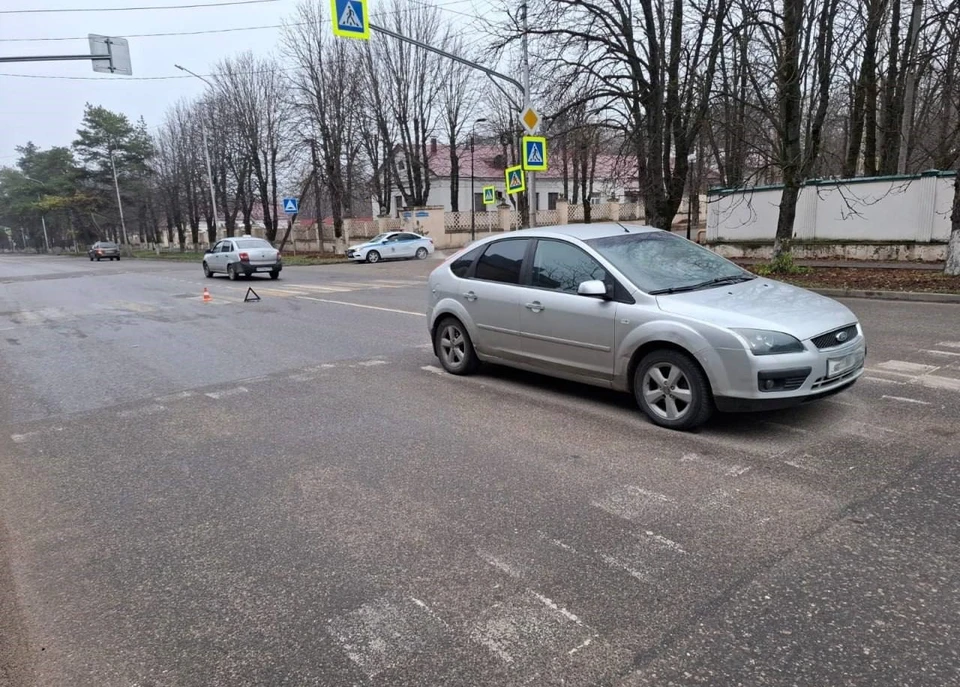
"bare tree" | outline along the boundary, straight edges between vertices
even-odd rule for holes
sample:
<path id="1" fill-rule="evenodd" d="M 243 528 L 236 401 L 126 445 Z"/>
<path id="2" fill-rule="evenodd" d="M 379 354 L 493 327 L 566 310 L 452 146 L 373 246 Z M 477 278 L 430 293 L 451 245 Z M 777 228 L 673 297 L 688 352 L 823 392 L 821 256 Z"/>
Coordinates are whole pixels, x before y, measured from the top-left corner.
<path id="1" fill-rule="evenodd" d="M 344 211 L 349 207 L 346 176 L 351 148 L 348 138 L 352 133 L 346 125 L 357 117 L 357 80 L 351 77 L 361 68 L 361 55 L 344 41 L 339 41 L 330 36 L 328 20 L 320 4 L 305 0 L 298 5 L 293 22 L 284 29 L 284 50 L 296 67 L 294 103 L 299 115 L 311 128 L 323 166 L 322 176 L 329 195 L 336 239 L 342 244 Z"/>

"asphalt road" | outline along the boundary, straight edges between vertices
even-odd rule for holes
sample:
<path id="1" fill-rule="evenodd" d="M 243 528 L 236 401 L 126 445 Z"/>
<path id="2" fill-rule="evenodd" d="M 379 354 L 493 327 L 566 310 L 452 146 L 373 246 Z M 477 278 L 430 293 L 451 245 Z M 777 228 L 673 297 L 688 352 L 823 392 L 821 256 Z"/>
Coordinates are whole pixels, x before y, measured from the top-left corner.
<path id="1" fill-rule="evenodd" d="M 960 685 L 960 506 L 960 306 L 850 300 L 869 337 L 868 373 L 851 391 L 813 406 L 756 416 L 719 416 L 696 434 L 680 434 L 653 427 L 620 395 L 492 367 L 469 379 L 441 373 L 424 332 L 424 278 L 438 261 L 286 269 L 280 282 L 205 280 L 196 265 L 142 261 L 92 264 L 79 259 L 0 256 L 0 685 L 492 685 L 779 685 Z M 241 302 L 251 284 L 264 300 Z"/>

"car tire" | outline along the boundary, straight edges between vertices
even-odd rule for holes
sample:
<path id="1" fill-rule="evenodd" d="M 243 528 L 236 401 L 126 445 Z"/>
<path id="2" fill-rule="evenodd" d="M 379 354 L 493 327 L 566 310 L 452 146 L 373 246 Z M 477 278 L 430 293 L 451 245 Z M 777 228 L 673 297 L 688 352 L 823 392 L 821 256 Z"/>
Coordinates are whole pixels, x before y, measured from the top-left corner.
<path id="1" fill-rule="evenodd" d="M 118 261 L 120 261 L 120 257 L 118 255 L 115 259 Z"/>
<path id="2" fill-rule="evenodd" d="M 230 264 L 227 268 L 227 272 L 228 278 L 232 281 L 236 281 L 239 276 L 236 269 L 234 265 Z"/>
<path id="3" fill-rule="evenodd" d="M 94 261 L 94 257 L 91 256 L 89 257 L 90 261 Z"/>
<path id="4" fill-rule="evenodd" d="M 479 367 L 480 363 L 467 330 L 461 321 L 453 317 L 446 317 L 440 321 L 435 330 L 434 339 L 434 348 L 442 366 L 447 372 L 456 375 L 468 375 L 474 373 Z"/>
<path id="5" fill-rule="evenodd" d="M 425 260 L 428 256 L 428 252 L 426 248 L 421 247 L 417 249 L 415 256 L 417 260 Z"/>
<path id="6" fill-rule="evenodd" d="M 205 277 L 209 279 L 213 278 L 214 274 L 213 273 L 209 268 L 208 264 L 204 261 L 202 264 L 203 270 Z"/>
<path id="7" fill-rule="evenodd" d="M 270 274 L 270 279 L 272 280 L 276 280 L 280 277 L 280 272 L 278 271 L 272 271 L 268 274 Z"/>
<path id="8" fill-rule="evenodd" d="M 713 413 L 714 405 L 709 383 L 703 371 L 695 361 L 684 353 L 671 349 L 659 349 L 645 355 L 636 368 L 634 376 L 634 393 L 637 403 L 653 423 L 666 428 L 684 431 L 693 429 L 705 423 Z"/>
<path id="9" fill-rule="evenodd" d="M 376 250 L 372 250 L 367 253 L 366 258 L 366 262 L 371 263 L 369 264 L 374 264 L 380 261 L 381 257 L 380 253 Z"/>
<path id="10" fill-rule="evenodd" d="M 96 262 L 97 260 L 98 262 L 102 260 L 101 259 L 99 256 L 96 258 Z"/>

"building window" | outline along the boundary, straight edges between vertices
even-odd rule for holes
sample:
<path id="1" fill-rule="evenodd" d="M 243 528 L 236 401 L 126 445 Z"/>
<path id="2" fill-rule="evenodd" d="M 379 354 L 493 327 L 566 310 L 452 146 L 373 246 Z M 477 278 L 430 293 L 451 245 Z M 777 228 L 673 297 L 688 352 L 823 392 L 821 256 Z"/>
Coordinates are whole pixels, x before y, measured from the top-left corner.
<path id="1" fill-rule="evenodd" d="M 554 192 L 550 192 L 548 195 L 548 210 L 557 210 L 557 202 L 559 198 L 559 193 Z"/>
<path id="2" fill-rule="evenodd" d="M 396 216 L 399 217 L 401 211 L 403 207 L 403 196 L 395 196 L 394 200 Z"/>
<path id="3" fill-rule="evenodd" d="M 473 193 L 473 210 L 476 212 L 480 212 L 485 211 L 485 206 L 483 202 L 483 193 Z"/>

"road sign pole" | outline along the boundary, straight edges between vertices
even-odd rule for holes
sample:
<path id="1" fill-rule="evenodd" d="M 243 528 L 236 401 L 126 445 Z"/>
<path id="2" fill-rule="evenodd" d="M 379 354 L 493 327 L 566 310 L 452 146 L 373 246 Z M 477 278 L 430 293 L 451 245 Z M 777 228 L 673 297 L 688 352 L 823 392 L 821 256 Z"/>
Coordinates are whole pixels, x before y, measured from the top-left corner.
<path id="1" fill-rule="evenodd" d="M 522 15 L 522 26 L 523 80 L 524 102 L 527 107 L 531 104 L 530 75 L 528 40 L 528 4 L 524 2 L 521 9 Z M 530 172 L 527 176 L 528 191 L 527 195 L 528 227 L 536 227 L 536 203 L 536 172 Z"/>

